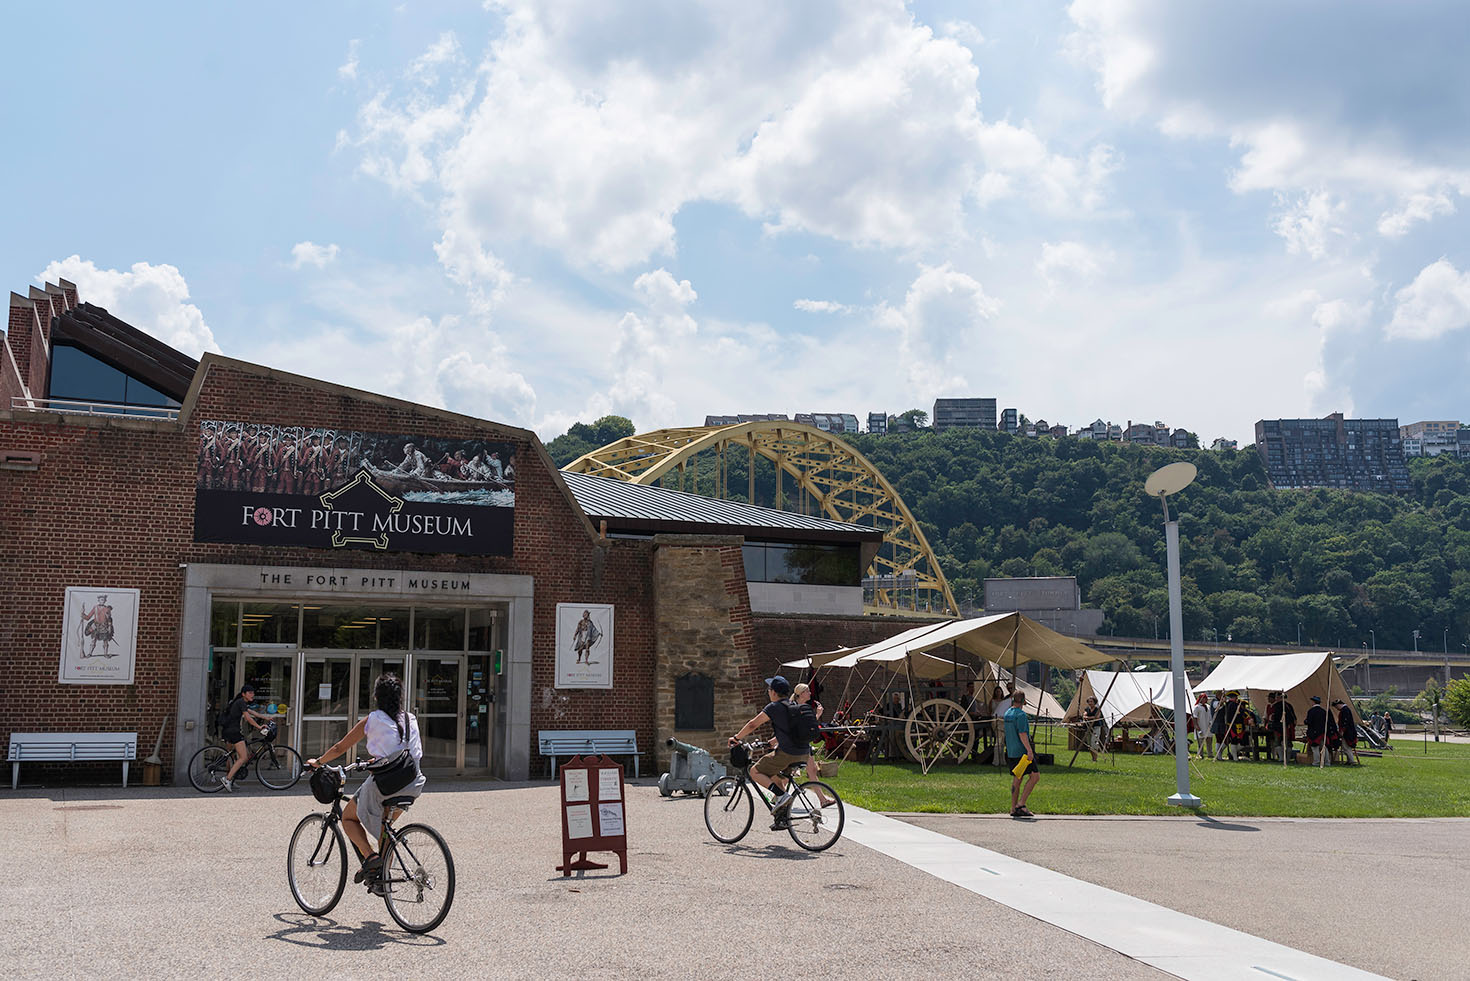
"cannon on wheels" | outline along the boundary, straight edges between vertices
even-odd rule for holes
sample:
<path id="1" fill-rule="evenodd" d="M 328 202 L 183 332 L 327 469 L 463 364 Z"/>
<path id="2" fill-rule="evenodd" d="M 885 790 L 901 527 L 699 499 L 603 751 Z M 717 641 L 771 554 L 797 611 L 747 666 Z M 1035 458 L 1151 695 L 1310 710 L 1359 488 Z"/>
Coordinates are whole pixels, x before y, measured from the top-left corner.
<path id="1" fill-rule="evenodd" d="M 974 721 L 960 704 L 948 698 L 934 698 L 924 701 L 915 707 L 905 722 L 903 749 L 905 754 L 911 761 L 919 763 L 924 774 L 935 764 L 940 762 L 959 763 L 968 759 L 974 748 L 976 736 Z"/>
<path id="2" fill-rule="evenodd" d="M 662 774 L 657 782 L 661 796 L 670 797 L 676 792 L 704 797 L 715 782 L 726 775 L 725 767 L 715 761 L 709 751 L 673 738 L 667 738 L 666 745 L 673 750 L 669 771 Z"/>

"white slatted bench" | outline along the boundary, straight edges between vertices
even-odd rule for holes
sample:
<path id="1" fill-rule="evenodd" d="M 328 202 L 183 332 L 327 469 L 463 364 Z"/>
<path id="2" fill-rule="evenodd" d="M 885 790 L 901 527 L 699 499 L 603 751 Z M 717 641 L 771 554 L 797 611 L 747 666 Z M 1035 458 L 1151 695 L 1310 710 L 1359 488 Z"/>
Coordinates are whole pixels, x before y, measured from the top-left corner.
<path id="1" fill-rule="evenodd" d="M 551 778 L 556 778 L 557 758 L 591 754 L 612 755 L 632 755 L 636 779 L 639 774 L 639 763 L 635 730 L 540 730 L 539 735 L 539 752 L 551 759 Z"/>
<path id="2" fill-rule="evenodd" d="M 127 786 L 129 763 L 136 759 L 137 733 L 63 733 L 57 732 L 37 733 L 11 732 L 9 742 L 8 760 L 12 765 L 12 791 L 17 787 L 19 770 L 21 762 L 118 761 L 122 763 L 123 787 Z"/>

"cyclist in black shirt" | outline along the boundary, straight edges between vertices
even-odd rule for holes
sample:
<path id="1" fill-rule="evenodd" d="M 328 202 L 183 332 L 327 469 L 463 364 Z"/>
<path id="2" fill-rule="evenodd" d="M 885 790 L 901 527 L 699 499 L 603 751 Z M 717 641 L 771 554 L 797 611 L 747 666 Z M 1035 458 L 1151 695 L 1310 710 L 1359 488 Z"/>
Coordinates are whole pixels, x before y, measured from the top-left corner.
<path id="1" fill-rule="evenodd" d="M 235 698 L 231 701 L 223 714 L 221 732 L 224 742 L 234 750 L 236 758 L 222 781 L 225 791 L 233 791 L 233 779 L 236 773 L 247 761 L 248 753 L 241 727 L 242 720 L 246 721 L 258 730 L 264 729 L 264 717 L 249 708 L 255 697 L 255 687 L 247 682 Z"/>
<path id="2" fill-rule="evenodd" d="M 792 691 L 790 683 L 781 675 L 765 679 L 769 704 L 742 727 L 740 731 L 728 740 L 732 747 L 767 722 L 771 724 L 775 737 L 771 741 L 772 751 L 760 759 L 751 770 L 750 776 L 763 788 L 783 795 L 775 802 L 773 831 L 785 826 L 787 809 L 791 799 L 790 789 L 778 783 L 780 772 L 792 763 L 805 762 L 810 754 L 810 747 L 800 744 L 794 733 L 795 708 L 787 701 Z"/>

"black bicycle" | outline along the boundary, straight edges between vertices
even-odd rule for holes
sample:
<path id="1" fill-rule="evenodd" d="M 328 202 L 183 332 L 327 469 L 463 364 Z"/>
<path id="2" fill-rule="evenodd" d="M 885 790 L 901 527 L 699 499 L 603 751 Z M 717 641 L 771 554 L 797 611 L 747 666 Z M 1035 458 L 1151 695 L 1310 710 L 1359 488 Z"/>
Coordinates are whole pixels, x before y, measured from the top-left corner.
<path id="1" fill-rule="evenodd" d="M 271 789 L 282 790 L 295 786 L 303 773 L 303 762 L 299 754 L 290 746 L 276 746 L 277 726 L 275 722 L 268 722 L 261 731 L 246 741 L 248 758 L 237 773 L 237 777 L 253 764 L 258 782 Z M 213 793 L 222 789 L 223 781 L 233 762 L 234 754 L 230 748 L 217 745 L 209 745 L 196 752 L 189 762 L 188 771 L 189 780 L 196 790 L 205 793 Z"/>
<path id="2" fill-rule="evenodd" d="M 749 831 L 754 817 L 754 799 L 759 798 L 775 816 L 775 799 L 749 777 L 754 754 L 764 749 L 758 744 L 737 744 L 731 748 L 731 762 L 741 772 L 723 777 L 710 788 L 704 803 L 705 823 L 712 836 L 720 842 L 730 844 L 740 841 Z M 824 782 L 813 780 L 796 783 L 796 774 L 805 764 L 798 761 L 781 770 L 781 776 L 795 789 L 787 814 L 786 828 L 795 842 L 804 849 L 817 852 L 827 849 L 839 839 L 845 820 L 843 805 L 836 791 Z"/>
<path id="3" fill-rule="evenodd" d="M 362 876 L 371 894 L 383 897 L 389 914 L 405 931 L 424 934 L 440 925 L 449 912 L 455 893 L 455 873 L 452 855 L 442 836 L 430 826 L 416 823 L 394 828 L 392 820 L 415 802 L 412 796 L 391 796 L 384 798 L 384 819 L 377 850 L 382 860 L 377 873 Z M 347 773 L 367 767 L 369 760 L 343 767 L 322 766 L 322 771 L 336 774 L 336 780 L 312 780 L 313 793 L 321 803 L 331 803 L 330 812 L 310 814 L 300 821 L 290 839 L 287 858 L 287 878 L 293 897 L 302 910 L 314 916 L 324 916 L 338 904 L 346 888 L 348 845 L 341 827 L 343 804 L 351 798 L 341 792 Z"/>

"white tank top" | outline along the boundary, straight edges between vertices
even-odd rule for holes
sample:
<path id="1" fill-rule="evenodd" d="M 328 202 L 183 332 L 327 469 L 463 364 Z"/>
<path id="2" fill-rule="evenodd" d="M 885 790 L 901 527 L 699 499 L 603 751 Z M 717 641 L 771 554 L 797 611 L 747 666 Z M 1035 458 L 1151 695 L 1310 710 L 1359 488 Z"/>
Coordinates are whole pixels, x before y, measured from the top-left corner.
<path id="1" fill-rule="evenodd" d="M 380 710 L 374 710 L 367 718 L 365 728 L 368 755 L 374 758 L 380 758 L 407 747 L 415 761 L 421 760 L 423 752 L 416 717 L 411 713 L 406 713 L 406 738 L 400 738 L 398 727 L 392 718 Z"/>

